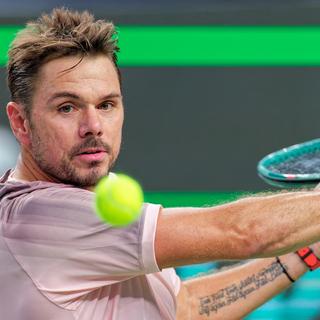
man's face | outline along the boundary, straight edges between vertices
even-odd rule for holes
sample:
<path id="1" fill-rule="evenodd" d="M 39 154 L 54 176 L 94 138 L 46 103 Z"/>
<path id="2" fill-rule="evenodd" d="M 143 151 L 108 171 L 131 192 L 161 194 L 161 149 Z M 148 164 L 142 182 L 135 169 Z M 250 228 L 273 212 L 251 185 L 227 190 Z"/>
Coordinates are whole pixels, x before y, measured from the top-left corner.
<path id="1" fill-rule="evenodd" d="M 121 92 L 118 76 L 115 67 L 107 57 L 100 55 L 84 58 L 77 66 L 73 68 L 79 61 L 79 57 L 66 57 L 53 60 L 45 64 L 40 70 L 33 97 L 31 119 L 31 153 L 36 163 L 43 172 L 56 180 L 66 183 L 70 183 L 82 187 L 93 187 L 101 177 L 107 174 L 117 157 L 120 149 L 123 118 L 123 108 Z"/>

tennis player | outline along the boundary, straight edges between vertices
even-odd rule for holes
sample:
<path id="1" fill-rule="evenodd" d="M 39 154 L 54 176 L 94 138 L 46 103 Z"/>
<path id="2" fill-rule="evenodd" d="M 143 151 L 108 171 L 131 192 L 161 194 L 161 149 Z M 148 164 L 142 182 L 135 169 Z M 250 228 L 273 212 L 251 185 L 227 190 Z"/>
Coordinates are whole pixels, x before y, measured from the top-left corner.
<path id="1" fill-rule="evenodd" d="M 8 83 L 12 98 L 6 109 L 13 133 L 20 144 L 21 151 L 16 167 L 5 173 L 0 181 L 0 319 L 12 320 L 86 320 L 229 319 L 241 318 L 290 285 L 308 270 L 318 268 L 319 244 L 304 248 L 300 255 L 291 252 L 320 240 L 320 191 L 285 193 L 263 197 L 251 197 L 228 204 L 211 208 L 190 208 L 164 209 L 154 204 L 144 204 L 140 220 L 125 228 L 114 228 L 99 221 L 93 209 L 94 194 L 92 190 L 100 178 L 108 174 L 119 153 L 124 113 L 120 77 L 116 56 L 118 50 L 114 26 L 109 22 L 97 21 L 87 12 L 79 13 L 57 8 L 51 14 L 42 16 L 17 35 L 10 49 L 8 67 Z M 184 282 L 180 281 L 172 268 L 180 265 L 222 259 L 246 259 L 261 258 L 229 270 Z"/>

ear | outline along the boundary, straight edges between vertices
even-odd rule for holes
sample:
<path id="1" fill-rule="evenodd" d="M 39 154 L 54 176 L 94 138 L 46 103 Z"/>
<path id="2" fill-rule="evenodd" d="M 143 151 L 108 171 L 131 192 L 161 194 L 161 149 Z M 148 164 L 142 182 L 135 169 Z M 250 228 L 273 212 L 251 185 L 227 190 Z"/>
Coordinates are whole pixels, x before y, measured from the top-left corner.
<path id="1" fill-rule="evenodd" d="M 31 140 L 30 137 L 30 130 L 29 121 L 26 119 L 24 110 L 22 105 L 18 103 L 12 101 L 7 104 L 6 111 L 7 109 L 7 114 L 11 127 L 12 130 L 15 136 L 20 143 L 20 144 L 25 145 L 25 146 L 30 145 Z"/>

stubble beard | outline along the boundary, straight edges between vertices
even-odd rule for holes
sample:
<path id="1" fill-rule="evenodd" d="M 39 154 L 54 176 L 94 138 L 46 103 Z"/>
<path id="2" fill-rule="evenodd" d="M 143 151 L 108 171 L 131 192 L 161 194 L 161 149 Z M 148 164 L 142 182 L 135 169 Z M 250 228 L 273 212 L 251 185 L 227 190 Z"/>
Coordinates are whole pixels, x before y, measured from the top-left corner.
<path id="1" fill-rule="evenodd" d="M 57 165 L 54 165 L 48 160 L 49 154 L 55 151 L 49 149 L 47 144 L 42 141 L 35 129 L 32 129 L 32 154 L 36 163 L 42 171 L 59 182 L 76 186 L 82 188 L 89 188 L 94 187 L 103 176 L 107 175 L 115 163 L 116 157 L 111 154 L 111 148 L 105 144 L 103 145 L 108 151 L 110 161 L 108 166 L 103 170 L 101 170 L 101 162 L 93 161 L 88 165 L 89 172 L 86 174 L 80 174 L 79 170 L 72 164 L 72 160 L 75 154 L 77 149 L 88 147 L 100 147 L 101 143 L 96 142 L 94 138 L 90 138 L 83 143 L 81 147 L 77 147 L 67 155 L 65 154 Z"/>

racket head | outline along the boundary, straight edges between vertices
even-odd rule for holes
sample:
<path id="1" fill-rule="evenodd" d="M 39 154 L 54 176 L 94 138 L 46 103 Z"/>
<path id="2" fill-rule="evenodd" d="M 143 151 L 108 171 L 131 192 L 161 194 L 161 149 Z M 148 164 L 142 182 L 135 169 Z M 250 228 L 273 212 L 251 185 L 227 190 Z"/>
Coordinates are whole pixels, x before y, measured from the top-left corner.
<path id="1" fill-rule="evenodd" d="M 269 184 L 280 187 L 306 187 L 306 184 L 310 184 L 310 186 L 317 184 L 320 180 L 320 139 L 314 139 L 312 140 L 281 149 L 266 156 L 259 161 L 257 168 L 259 176 Z"/>

